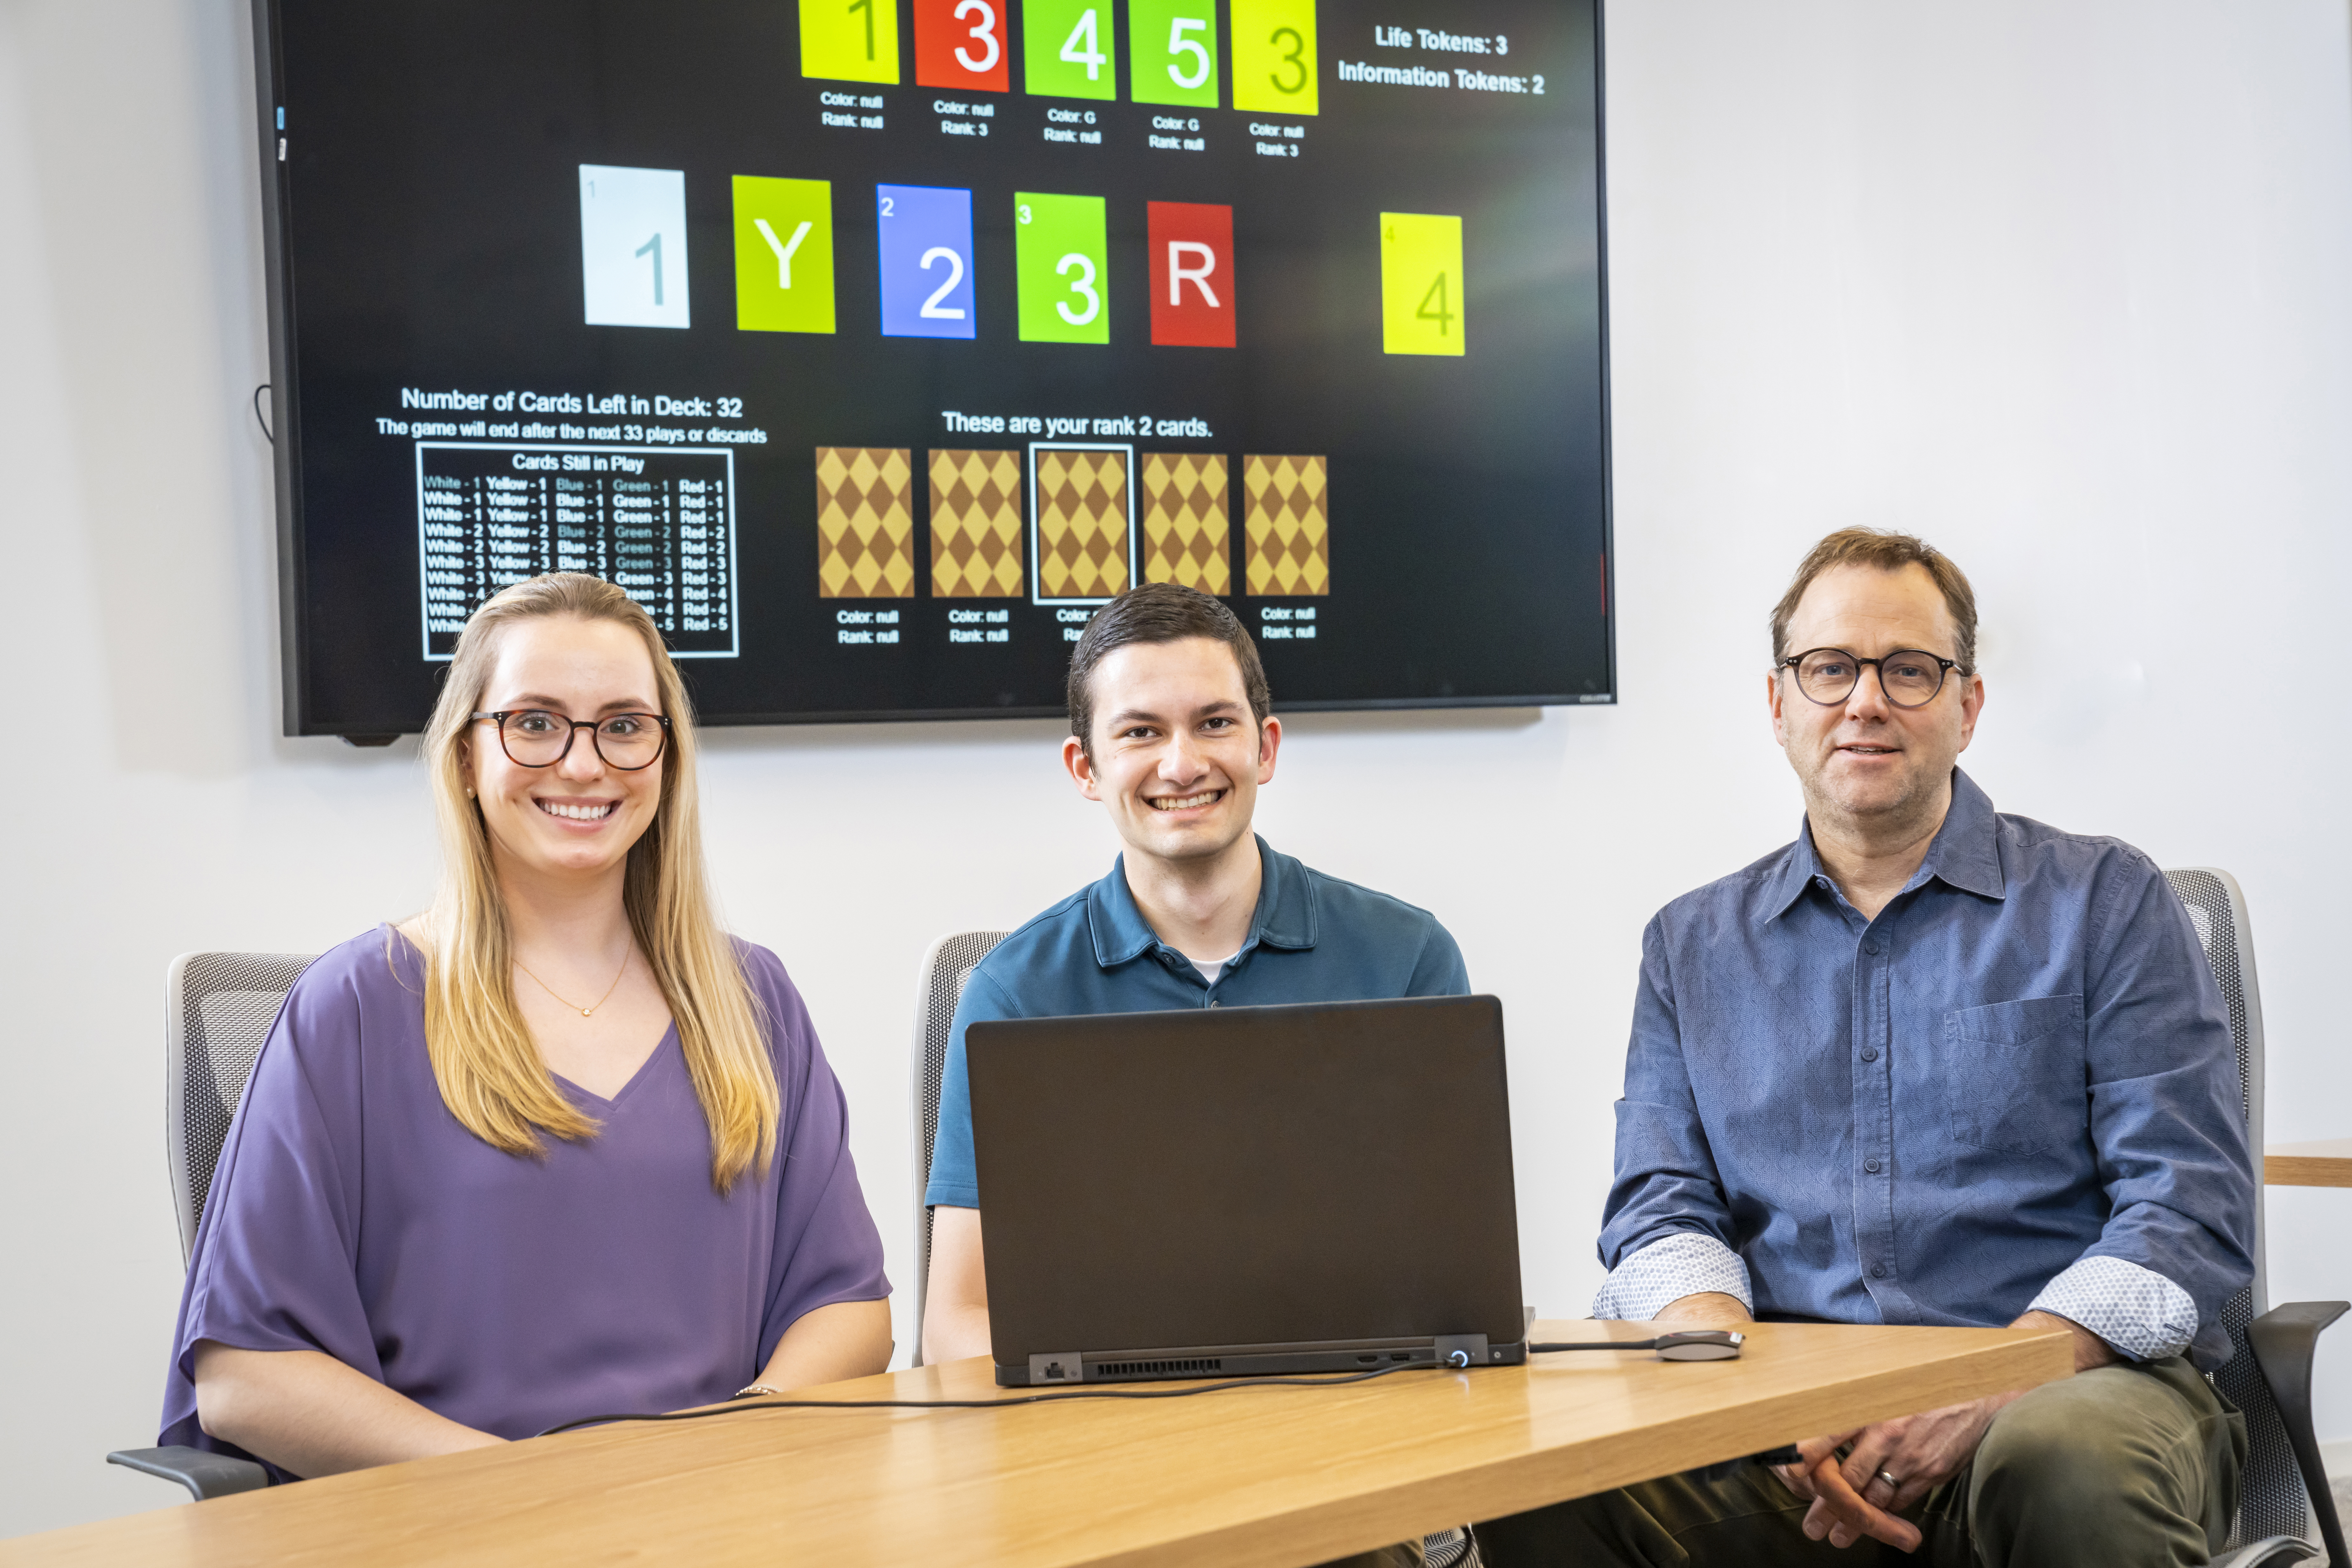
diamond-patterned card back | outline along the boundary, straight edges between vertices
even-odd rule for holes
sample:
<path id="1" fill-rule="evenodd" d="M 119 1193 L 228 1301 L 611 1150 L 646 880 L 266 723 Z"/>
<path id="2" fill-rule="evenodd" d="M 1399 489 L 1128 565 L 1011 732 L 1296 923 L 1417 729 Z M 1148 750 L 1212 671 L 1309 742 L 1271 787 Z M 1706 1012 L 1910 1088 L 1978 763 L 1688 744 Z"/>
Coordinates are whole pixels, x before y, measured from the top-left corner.
<path id="1" fill-rule="evenodd" d="M 1024 563 L 1021 455 L 1016 451 L 934 450 L 929 453 L 931 593 L 934 597 L 1021 597 L 1027 592 Z"/>
<path id="2" fill-rule="evenodd" d="M 1232 591 L 1228 460 L 1223 455 L 1149 453 L 1141 455 L 1145 582 L 1171 582 L 1214 595 L 1228 595 Z"/>
<path id="3" fill-rule="evenodd" d="M 819 539 L 818 577 L 820 597 L 913 597 L 915 591 L 911 450 L 904 448 L 817 447 L 815 452 Z"/>
<path id="4" fill-rule="evenodd" d="M 1132 581 L 1129 550 L 1129 453 L 1123 449 L 1058 448 L 1041 445 L 1034 447 L 1038 582 L 1042 599 L 1105 599 L 1125 590 Z"/>
<path id="5" fill-rule="evenodd" d="M 1252 596 L 1325 595 L 1330 591 L 1326 457 L 1246 455 L 1243 460 L 1247 545 L 1246 590 Z"/>

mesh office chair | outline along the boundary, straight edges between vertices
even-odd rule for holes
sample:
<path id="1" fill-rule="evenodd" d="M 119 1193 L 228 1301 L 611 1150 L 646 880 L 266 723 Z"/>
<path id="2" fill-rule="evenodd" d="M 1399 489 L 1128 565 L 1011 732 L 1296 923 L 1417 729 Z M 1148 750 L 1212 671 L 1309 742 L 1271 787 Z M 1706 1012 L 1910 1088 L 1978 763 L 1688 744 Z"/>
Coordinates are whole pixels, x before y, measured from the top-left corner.
<path id="1" fill-rule="evenodd" d="M 192 1260 L 197 1229 L 225 1140 L 257 1057 L 292 984 L 317 955 L 201 952 L 175 958 L 168 970 L 165 1047 L 167 1163 L 185 1265 Z M 252 1462 L 184 1446 L 110 1452 L 108 1461 L 179 1482 L 199 1500 L 268 1485 L 268 1472 Z"/>
<path id="2" fill-rule="evenodd" d="M 925 1200 L 939 1113 L 941 1084 L 953 1016 L 970 973 L 1008 932 L 998 931 L 974 931 L 944 936 L 933 944 L 921 964 L 917 988 L 911 1063 L 915 1242 L 915 1292 L 914 1364 L 922 1365 L 922 1326 L 930 1249 L 931 1211 Z"/>
<path id="3" fill-rule="evenodd" d="M 2226 1305 L 2221 1315 L 2237 1353 L 2212 1375 L 2213 1384 L 2245 1415 L 2250 1441 L 2237 1527 L 2216 1568 L 2260 1568 L 2310 1562 L 2318 1555 L 2305 1542 L 2308 1521 L 2315 1515 L 2330 1563 L 2342 1568 L 2349 1562 L 2313 1429 L 2310 1386 L 2317 1334 L 2347 1309 L 2345 1302 L 2305 1302 L 2268 1309 L 2263 1205 L 2257 1186 L 2254 1280 Z M 2263 1146 L 2263 1033 L 2252 939 L 2243 893 L 2231 875 L 2217 868 L 2189 868 L 2164 873 L 2189 913 L 2229 1009 L 2248 1128 L 2258 1173 Z"/>

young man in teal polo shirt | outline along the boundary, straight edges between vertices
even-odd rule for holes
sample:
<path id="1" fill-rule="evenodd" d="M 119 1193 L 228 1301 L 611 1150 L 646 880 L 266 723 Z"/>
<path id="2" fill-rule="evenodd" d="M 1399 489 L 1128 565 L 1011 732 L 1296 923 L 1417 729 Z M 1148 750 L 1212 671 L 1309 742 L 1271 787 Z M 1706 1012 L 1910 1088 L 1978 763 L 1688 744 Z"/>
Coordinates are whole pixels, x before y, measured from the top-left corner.
<path id="1" fill-rule="evenodd" d="M 975 1020 L 1468 994 L 1467 975 L 1455 941 L 1429 912 L 1318 871 L 1276 851 L 1250 831 L 1257 789 L 1273 779 L 1281 736 L 1255 647 L 1238 619 L 1216 598 L 1171 584 L 1131 588 L 1097 613 L 1074 650 L 1067 688 L 1073 735 L 1064 742 L 1064 762 L 1081 794 L 1106 805 L 1126 847 L 1108 875 L 1011 932 L 971 973 L 953 1022 L 926 1203 L 935 1209 L 922 1347 L 930 1363 L 987 1353 L 991 1347 L 965 1048 L 966 1027 Z"/>

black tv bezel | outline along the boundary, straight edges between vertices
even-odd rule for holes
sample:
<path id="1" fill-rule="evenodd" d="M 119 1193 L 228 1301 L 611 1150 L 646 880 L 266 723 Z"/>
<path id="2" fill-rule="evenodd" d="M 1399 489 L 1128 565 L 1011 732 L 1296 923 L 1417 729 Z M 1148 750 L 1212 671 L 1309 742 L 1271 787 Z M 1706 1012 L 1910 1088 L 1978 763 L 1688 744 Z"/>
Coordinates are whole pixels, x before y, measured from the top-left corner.
<path id="1" fill-rule="evenodd" d="M 301 422 L 295 300 L 287 228 L 290 196 L 284 134 L 279 125 L 280 0 L 253 0 L 252 16 L 261 169 L 260 192 L 268 321 L 272 462 L 276 507 L 283 735 L 292 738 L 336 735 L 357 746 L 385 746 L 415 730 L 319 722 L 310 713 L 308 660 L 310 611 L 300 480 Z M 1608 689 L 1598 693 L 1541 692 L 1463 697 L 1285 701 L 1284 712 L 1388 711 L 1597 706 L 1619 703 L 1613 500 L 1613 420 L 1611 347 L 1605 0 L 1593 0 L 1594 185 L 1600 384 L 1602 629 Z M 978 709 L 891 709 L 872 710 L 755 713 L 696 713 L 699 725 L 733 727 L 1064 718 L 1059 705 Z"/>

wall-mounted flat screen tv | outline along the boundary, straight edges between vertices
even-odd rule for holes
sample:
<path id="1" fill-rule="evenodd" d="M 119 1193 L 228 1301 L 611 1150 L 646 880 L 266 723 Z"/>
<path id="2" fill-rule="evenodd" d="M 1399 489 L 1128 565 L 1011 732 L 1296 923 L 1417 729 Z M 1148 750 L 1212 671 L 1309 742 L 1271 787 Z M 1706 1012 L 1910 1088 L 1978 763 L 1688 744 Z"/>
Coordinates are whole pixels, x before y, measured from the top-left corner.
<path id="1" fill-rule="evenodd" d="M 597 574 L 639 599 L 683 660 L 703 717 L 739 723 L 1058 713 L 1069 647 L 1101 603 L 1132 583 L 1172 580 L 1223 597 L 1258 637 L 1278 705 L 1290 709 L 1574 703 L 1613 700 L 1599 11 L 1587 0 L 258 0 L 289 732 L 382 738 L 420 729 L 467 616 L 501 586 L 550 569 Z"/>

